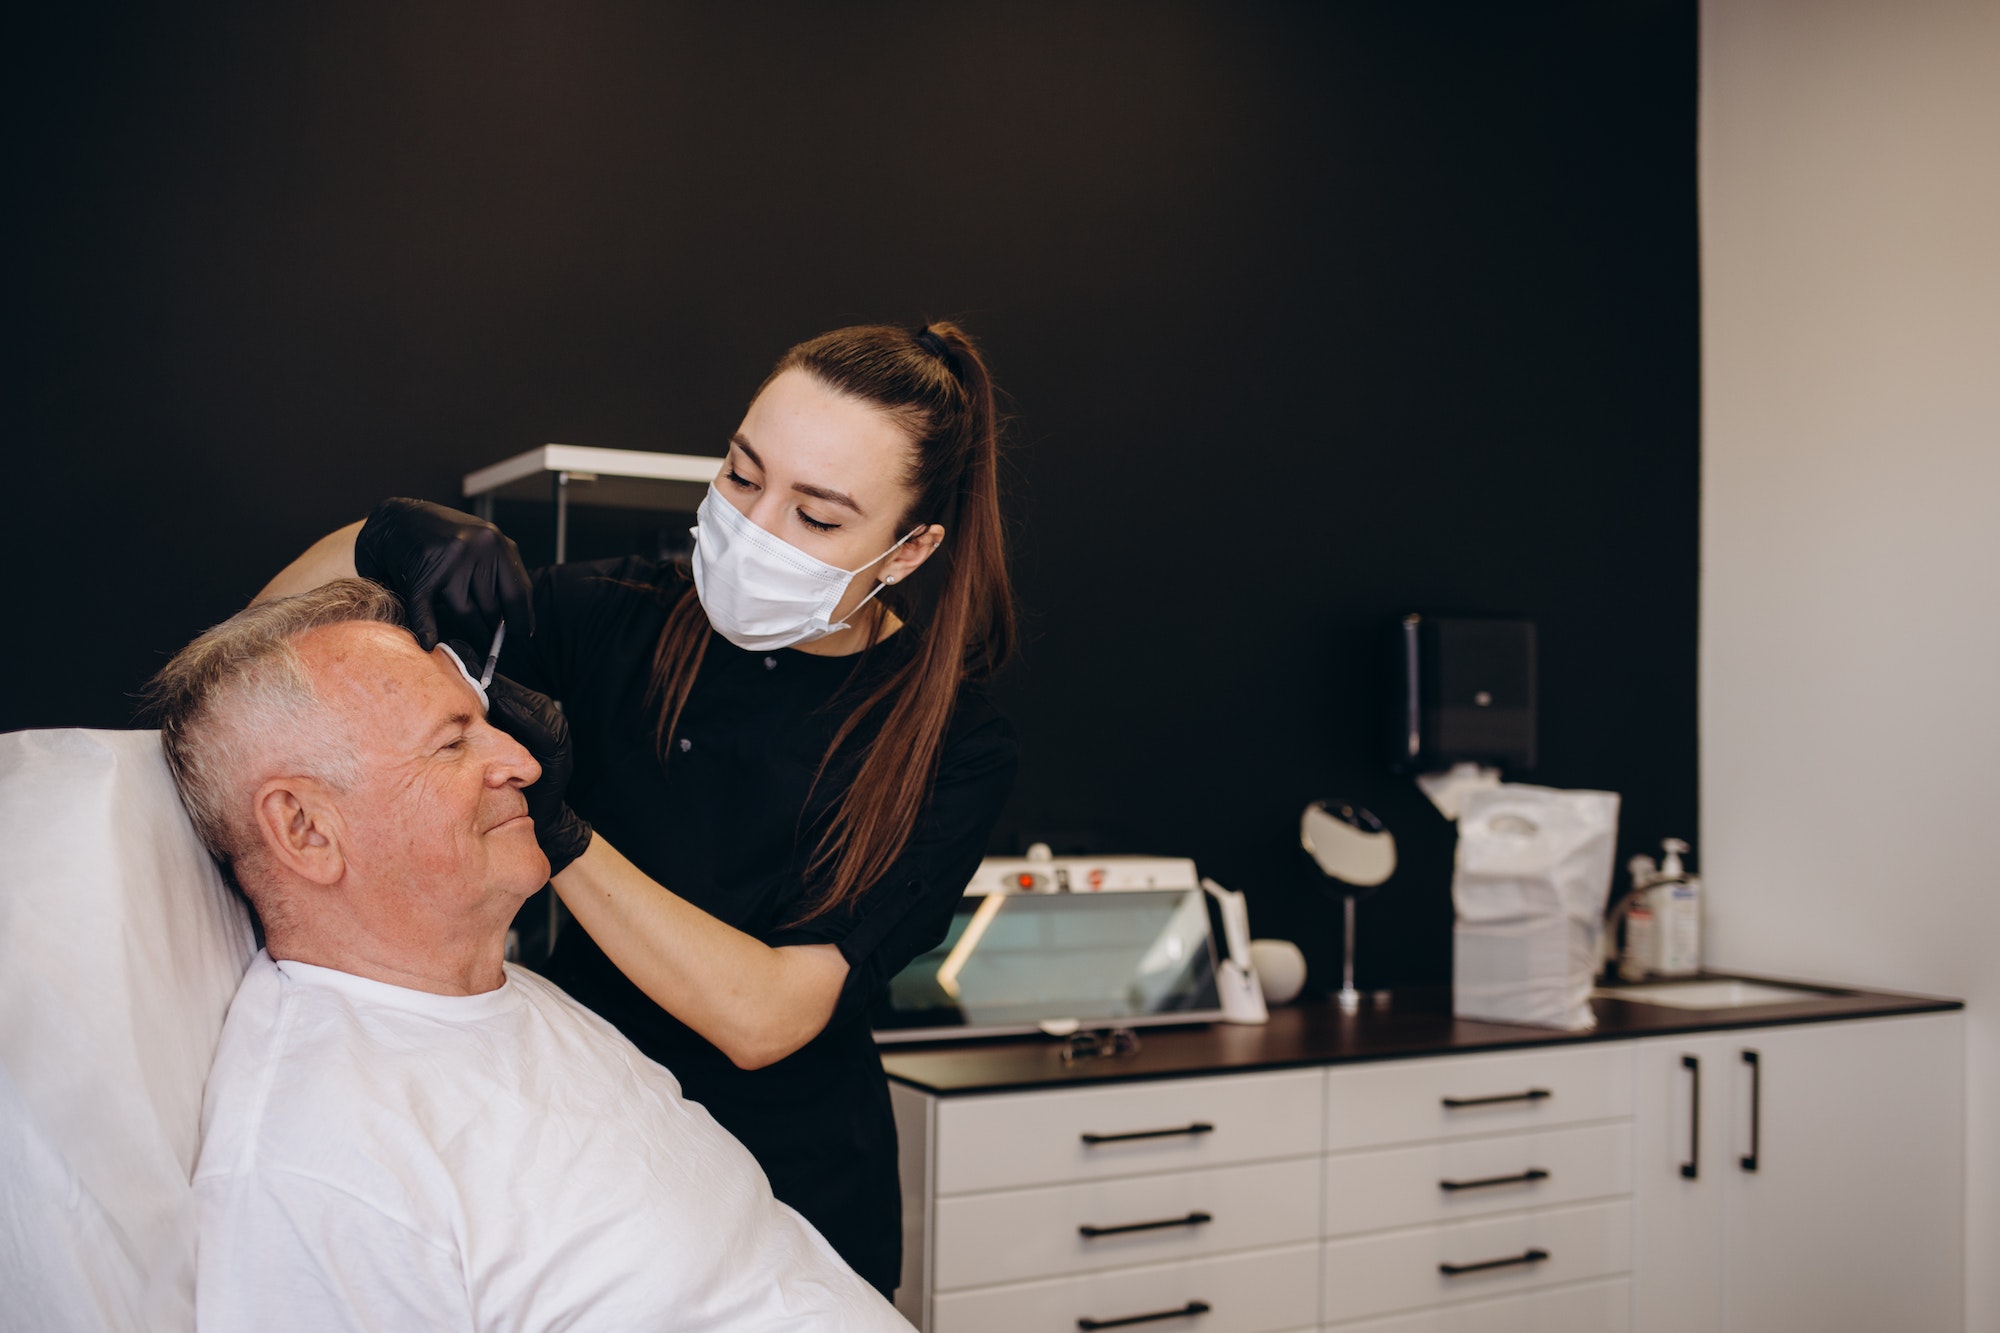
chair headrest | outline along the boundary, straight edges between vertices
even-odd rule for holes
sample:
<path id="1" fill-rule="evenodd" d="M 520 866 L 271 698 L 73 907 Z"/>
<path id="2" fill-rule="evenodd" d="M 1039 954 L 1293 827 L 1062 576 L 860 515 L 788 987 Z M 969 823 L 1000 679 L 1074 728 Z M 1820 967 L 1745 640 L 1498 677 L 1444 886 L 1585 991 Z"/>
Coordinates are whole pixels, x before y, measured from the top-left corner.
<path id="1" fill-rule="evenodd" d="M 37 1327 L 192 1328 L 194 1217 L 189 1178 L 196 1160 L 203 1085 L 231 998 L 254 948 L 248 915 L 198 840 L 174 789 L 156 731 L 49 730 L 0 734 L 0 1166 L 10 1182 L 0 1221 L 0 1283 L 13 1307 L 38 1311 Z"/>

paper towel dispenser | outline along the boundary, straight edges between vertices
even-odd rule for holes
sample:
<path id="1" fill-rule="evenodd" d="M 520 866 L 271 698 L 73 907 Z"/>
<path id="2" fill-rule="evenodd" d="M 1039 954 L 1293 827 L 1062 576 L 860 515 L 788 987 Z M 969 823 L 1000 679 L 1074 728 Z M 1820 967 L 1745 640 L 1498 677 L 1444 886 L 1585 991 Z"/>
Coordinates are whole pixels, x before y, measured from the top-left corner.
<path id="1" fill-rule="evenodd" d="M 1534 622 L 1524 619 L 1441 617 L 1411 614 L 1391 628 L 1386 653 L 1387 674 L 1386 747 L 1390 769 L 1396 773 L 1433 772 L 1463 761 L 1497 767 L 1512 774 L 1533 770 L 1536 763 L 1536 632 Z"/>

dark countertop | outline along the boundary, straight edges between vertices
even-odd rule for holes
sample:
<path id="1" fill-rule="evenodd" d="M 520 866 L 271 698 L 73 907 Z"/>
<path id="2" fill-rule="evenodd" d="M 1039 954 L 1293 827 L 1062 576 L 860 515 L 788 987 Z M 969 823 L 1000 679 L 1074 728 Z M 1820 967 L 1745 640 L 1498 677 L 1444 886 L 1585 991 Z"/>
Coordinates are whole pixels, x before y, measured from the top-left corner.
<path id="1" fill-rule="evenodd" d="M 1330 999 L 1309 1001 L 1275 1010 L 1266 1026 L 1216 1024 L 1138 1029 L 1140 1049 L 1133 1055 L 1084 1060 L 1065 1068 L 1058 1055 L 1064 1043 L 1050 1038 L 994 1039 L 883 1047 L 883 1063 L 892 1080 L 944 1096 L 1421 1057 L 1860 1018 L 1895 1016 L 1963 1009 L 1960 1001 L 1883 992 L 1815 987 L 1825 993 L 1813 998 L 1716 1010 L 1693 1010 L 1608 998 L 1593 1000 L 1598 1025 L 1590 1032 L 1571 1032 L 1453 1018 L 1446 988 L 1398 990 L 1391 1008 L 1344 1016 Z"/>

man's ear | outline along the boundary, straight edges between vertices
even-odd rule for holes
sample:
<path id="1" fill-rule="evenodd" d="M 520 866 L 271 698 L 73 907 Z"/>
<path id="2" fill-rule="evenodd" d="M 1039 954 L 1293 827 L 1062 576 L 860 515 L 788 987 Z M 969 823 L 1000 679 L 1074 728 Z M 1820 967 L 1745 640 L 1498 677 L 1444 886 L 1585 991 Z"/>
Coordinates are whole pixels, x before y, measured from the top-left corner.
<path id="1" fill-rule="evenodd" d="M 255 794 L 254 817 L 260 839 L 271 858 L 288 872 L 321 886 L 337 883 L 345 869 L 341 822 L 324 786 L 311 778 L 285 777 L 268 780 Z"/>

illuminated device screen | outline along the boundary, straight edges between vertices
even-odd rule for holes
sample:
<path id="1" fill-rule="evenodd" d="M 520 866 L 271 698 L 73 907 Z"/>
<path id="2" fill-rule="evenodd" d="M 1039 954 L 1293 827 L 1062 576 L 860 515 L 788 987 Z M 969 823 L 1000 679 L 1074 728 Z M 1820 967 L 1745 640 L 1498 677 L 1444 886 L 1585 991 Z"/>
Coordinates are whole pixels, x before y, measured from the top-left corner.
<path id="1" fill-rule="evenodd" d="M 874 1016 L 878 1042 L 1034 1032 L 1042 1021 L 1074 1019 L 1086 1027 L 1206 1021 L 1220 1016 L 1214 938 L 1206 896 L 1198 887 L 1083 894 L 997 894 L 961 898 L 945 940 L 892 978 L 887 1002 Z"/>

